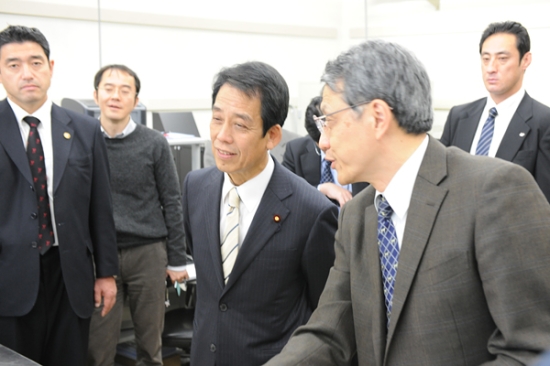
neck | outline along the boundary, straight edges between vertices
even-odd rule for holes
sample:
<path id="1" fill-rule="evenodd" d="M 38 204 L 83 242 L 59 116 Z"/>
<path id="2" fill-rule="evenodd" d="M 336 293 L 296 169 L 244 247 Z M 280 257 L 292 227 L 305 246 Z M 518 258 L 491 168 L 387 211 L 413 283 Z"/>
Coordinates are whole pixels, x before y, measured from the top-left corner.
<path id="1" fill-rule="evenodd" d="M 114 121 L 107 118 L 100 117 L 100 121 L 101 125 L 107 134 L 112 137 L 117 135 L 121 133 L 127 126 L 130 121 L 130 116 L 129 116 L 124 120 Z"/>
<path id="2" fill-rule="evenodd" d="M 404 133 L 391 138 L 391 141 L 384 143 L 383 154 L 381 154 L 377 166 L 373 171 L 375 173 L 373 178 L 369 181 L 377 191 L 384 192 L 395 175 L 399 170 L 417 149 L 424 140 L 426 134 L 414 135 Z"/>

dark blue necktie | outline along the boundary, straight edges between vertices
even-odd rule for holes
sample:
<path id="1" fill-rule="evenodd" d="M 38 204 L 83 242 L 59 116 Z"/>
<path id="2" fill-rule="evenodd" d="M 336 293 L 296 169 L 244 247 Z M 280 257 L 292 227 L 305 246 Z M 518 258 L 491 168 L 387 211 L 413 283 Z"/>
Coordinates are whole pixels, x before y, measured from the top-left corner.
<path id="1" fill-rule="evenodd" d="M 331 162 L 327 160 L 323 159 L 322 161 L 321 172 L 321 177 L 320 184 L 327 183 L 334 183 L 334 181 L 331 170 Z"/>
<path id="2" fill-rule="evenodd" d="M 476 150 L 476 155 L 482 155 L 487 156 L 490 148 L 494 132 L 495 117 L 499 114 L 494 106 L 489 112 L 489 116 L 483 126 L 481 134 Z"/>
<path id="3" fill-rule="evenodd" d="M 389 328 L 395 280 L 398 266 L 399 250 L 398 242 L 395 228 L 391 218 L 393 210 L 383 195 L 377 196 L 378 210 L 378 242 L 384 292 L 387 320 L 387 325 Z"/>
<path id="4" fill-rule="evenodd" d="M 38 236 L 38 249 L 42 255 L 54 244 L 54 236 L 51 218 L 51 214 L 48 193 L 44 153 L 40 137 L 37 128 L 41 121 L 36 118 L 28 116 L 23 119 L 30 127 L 27 145 L 27 154 L 34 184 L 34 189 L 36 194 L 38 205 L 37 209 L 38 213 L 37 219 L 39 227 Z"/>

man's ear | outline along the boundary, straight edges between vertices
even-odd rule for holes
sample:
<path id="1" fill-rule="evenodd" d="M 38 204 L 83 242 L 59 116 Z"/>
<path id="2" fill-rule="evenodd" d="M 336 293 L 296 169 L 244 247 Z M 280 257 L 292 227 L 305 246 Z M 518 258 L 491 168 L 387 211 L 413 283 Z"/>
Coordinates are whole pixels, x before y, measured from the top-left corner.
<path id="1" fill-rule="evenodd" d="M 94 90 L 93 95 L 94 101 L 97 102 L 95 103 L 99 105 L 98 100 L 97 90 Z"/>
<path id="2" fill-rule="evenodd" d="M 374 120 L 374 129 L 375 137 L 378 139 L 383 136 L 387 132 L 390 127 L 391 123 L 393 119 L 393 114 L 390 107 L 384 100 L 376 99 L 371 102 L 372 116 Z"/>
<path id="3" fill-rule="evenodd" d="M 520 63 L 520 65 L 523 71 L 525 72 L 529 65 L 531 64 L 532 60 L 532 56 L 531 52 L 527 52 L 523 57 Z"/>
<path id="4" fill-rule="evenodd" d="M 274 147 L 278 145 L 282 138 L 282 129 L 281 125 L 277 124 L 273 126 L 267 131 L 266 136 L 268 138 L 267 145 L 267 149 L 271 151 Z"/>

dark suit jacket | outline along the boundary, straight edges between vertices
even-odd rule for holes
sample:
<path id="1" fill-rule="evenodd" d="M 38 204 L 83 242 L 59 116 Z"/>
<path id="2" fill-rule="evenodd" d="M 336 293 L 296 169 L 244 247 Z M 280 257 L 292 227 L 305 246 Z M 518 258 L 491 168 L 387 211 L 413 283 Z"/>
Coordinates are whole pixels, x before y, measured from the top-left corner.
<path id="1" fill-rule="evenodd" d="M 548 200 L 550 201 L 550 108 L 536 101 L 526 93 L 519 105 L 510 123 L 496 154 L 496 157 L 521 165 L 531 173 Z M 440 141 L 446 146 L 456 146 L 468 152 L 471 150 L 473 141 L 487 98 L 483 98 L 474 102 L 454 107 L 450 111 Z"/>
<path id="2" fill-rule="evenodd" d="M 93 291 L 95 281 L 92 254 L 95 259 L 95 268 L 98 278 L 118 274 L 118 262 L 115 231 L 112 210 L 106 150 L 98 121 L 53 105 L 51 114 L 54 167 L 54 206 L 60 257 L 63 276 L 70 302 L 76 314 L 83 318 L 90 317 L 94 308 Z M 38 238 L 38 222 L 32 215 L 38 207 L 27 156 L 15 115 L 5 99 L 0 104 L 0 316 L 22 316 L 30 311 L 36 300 L 40 279 L 40 254 L 33 244 Z"/>
<path id="3" fill-rule="evenodd" d="M 321 157 L 316 150 L 316 143 L 308 136 L 303 137 L 292 140 L 287 143 L 282 164 L 284 166 L 294 173 L 303 178 L 311 185 L 315 187 L 319 185 L 321 177 L 320 168 L 321 170 Z M 352 184 L 352 195 L 354 196 L 369 185 L 366 183 L 360 182 Z"/>
<path id="4" fill-rule="evenodd" d="M 316 306 L 334 259 L 334 236 L 337 224 L 338 209 L 304 181 L 284 168 L 275 160 L 275 169 L 241 247 L 228 283 L 224 287 L 220 249 L 220 210 L 221 192 L 224 176 L 217 168 L 209 168 L 190 172 L 185 180 L 183 194 L 184 225 L 189 246 L 192 252 L 197 272 L 197 295 L 193 335 L 191 364 L 200 366 L 249 365 L 260 365 L 278 353 L 298 326 L 306 323 Z M 279 222 L 275 221 L 274 216 L 281 218 Z"/>
<path id="5" fill-rule="evenodd" d="M 271 360 L 267 365 L 345 365 L 356 351 L 360 365 L 454 366 L 475 365 L 515 365 L 530 364 L 539 352 L 550 347 L 550 208 L 531 176 L 524 169 L 499 159 L 473 156 L 455 148 L 446 148 L 431 137 L 414 185 L 399 259 L 390 325 L 387 331 L 382 279 L 377 241 L 377 214 L 374 204 L 375 189 L 370 186 L 342 208 L 335 244 L 336 259 L 318 306 L 307 325 L 298 329 L 280 355 Z"/>

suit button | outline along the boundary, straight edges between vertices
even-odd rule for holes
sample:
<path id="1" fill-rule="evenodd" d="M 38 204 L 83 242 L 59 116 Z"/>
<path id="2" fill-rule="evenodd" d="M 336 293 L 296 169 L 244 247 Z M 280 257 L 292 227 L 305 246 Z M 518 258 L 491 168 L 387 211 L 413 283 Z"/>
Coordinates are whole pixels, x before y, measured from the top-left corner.
<path id="1" fill-rule="evenodd" d="M 228 311 L 227 310 L 228 308 L 226 304 L 221 304 L 220 307 L 219 307 L 222 312 Z"/>
<path id="2" fill-rule="evenodd" d="M 37 217 L 37 213 L 33 213 L 35 212 L 31 213 L 30 217 L 33 219 L 36 219 Z"/>
<path id="3" fill-rule="evenodd" d="M 216 352 L 216 346 L 213 344 L 211 344 L 210 347 L 210 351 L 212 352 Z"/>
<path id="4" fill-rule="evenodd" d="M 31 247 L 33 248 L 37 248 L 37 243 L 38 242 L 34 241 L 32 242 L 31 243 Z"/>

